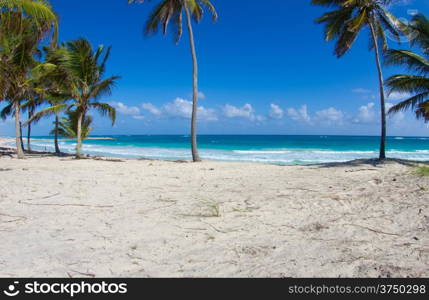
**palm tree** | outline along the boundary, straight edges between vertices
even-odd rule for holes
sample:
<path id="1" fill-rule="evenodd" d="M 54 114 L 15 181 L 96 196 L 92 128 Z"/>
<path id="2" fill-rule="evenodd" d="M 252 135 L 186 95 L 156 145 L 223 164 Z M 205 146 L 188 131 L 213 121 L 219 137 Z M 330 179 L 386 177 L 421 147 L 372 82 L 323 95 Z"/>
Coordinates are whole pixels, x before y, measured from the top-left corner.
<path id="1" fill-rule="evenodd" d="M 58 141 L 58 135 L 60 122 L 59 117 L 60 113 L 69 110 L 70 108 L 66 102 L 70 99 L 71 95 L 68 91 L 70 90 L 70 79 L 65 67 L 67 59 L 68 50 L 63 46 L 59 47 L 44 47 L 45 57 L 45 62 L 38 65 L 33 72 L 33 79 L 36 93 L 41 99 L 40 103 L 49 105 L 48 107 L 38 112 L 34 112 L 24 125 L 29 127 L 33 124 L 37 123 L 42 118 L 53 116 L 55 117 L 54 128 L 51 132 L 54 136 L 54 140 L 55 152 L 57 155 L 61 154 Z"/>
<path id="2" fill-rule="evenodd" d="M 35 21 L 38 28 L 44 30 L 53 28 L 54 32 L 54 42 L 57 36 L 58 30 L 58 20 L 56 15 L 53 11 L 51 5 L 47 1 L 43 0 L 0 0 L 0 11 L 5 11 L 7 12 L 16 11 L 29 17 Z"/>
<path id="3" fill-rule="evenodd" d="M 325 24 L 325 37 L 326 41 L 336 40 L 335 55 L 339 58 L 346 54 L 351 48 L 360 33 L 364 28 L 368 28 L 371 33 L 371 49 L 374 49 L 379 82 L 381 114 L 381 138 L 379 159 L 382 160 L 386 158 L 385 148 L 386 134 L 386 115 L 385 100 L 384 81 L 380 58 L 380 45 L 385 52 L 388 48 L 386 35 L 387 31 L 399 41 L 401 22 L 388 12 L 387 7 L 392 4 L 395 0 L 312 0 L 312 4 L 330 7 L 334 7 L 336 9 L 326 13 L 315 21 L 320 24 Z"/>
<path id="4" fill-rule="evenodd" d="M 85 119 L 86 115 L 91 108 L 98 110 L 102 115 L 110 117 L 113 126 L 116 118 L 116 110 L 108 104 L 97 101 L 102 97 L 111 94 L 111 90 L 119 77 L 115 76 L 103 79 L 106 68 L 106 64 L 110 54 L 110 46 L 105 52 L 103 46 L 99 46 L 95 52 L 88 40 L 82 39 L 78 39 L 64 44 L 67 51 L 67 59 L 61 64 L 67 72 L 69 77 L 70 93 L 70 97 L 73 101 L 69 107 L 75 109 L 78 115 L 77 126 L 77 135 L 76 158 L 81 158 L 82 140 L 82 123 Z"/>
<path id="5" fill-rule="evenodd" d="M 164 34 L 167 34 L 168 26 L 170 23 L 174 28 L 176 44 L 180 41 L 183 31 L 183 14 L 185 14 L 187 27 L 189 35 L 189 39 L 193 66 L 193 100 L 191 124 L 191 140 L 193 161 L 197 162 L 201 161 L 198 151 L 197 142 L 197 122 L 198 100 L 198 65 L 193 32 L 192 21 L 193 19 L 197 24 L 202 20 L 204 8 L 207 8 L 212 15 L 214 21 L 216 21 L 218 16 L 215 8 L 209 0 L 162 0 L 155 8 L 152 12 L 146 24 L 145 33 L 148 35 L 155 34 L 161 26 Z M 128 3 L 143 2 L 145 0 L 128 0 Z"/>
<path id="6" fill-rule="evenodd" d="M 60 118 L 59 120 L 60 113 L 65 112 L 69 109 L 69 105 L 65 103 L 66 99 L 62 96 L 46 95 L 43 103 L 48 103 L 49 107 L 38 112 L 33 114 L 27 121 L 24 125 L 35 124 L 42 118 L 48 117 L 53 115 L 55 118 L 53 123 L 55 128 L 50 132 L 54 135 L 54 142 L 55 152 L 57 155 L 61 154 L 58 141 L 58 135 L 60 123 Z"/>
<path id="7" fill-rule="evenodd" d="M 78 111 L 74 110 L 66 111 L 66 117 L 62 117 L 59 125 L 58 129 L 53 129 L 50 134 L 56 134 L 66 138 L 77 139 L 78 118 L 79 116 Z M 91 125 L 93 120 L 91 116 L 86 115 L 82 122 L 81 129 L 81 139 L 84 140 L 88 137 L 92 130 Z"/>
<path id="8" fill-rule="evenodd" d="M 411 94 L 412 96 L 389 109 L 389 113 L 394 113 L 405 110 L 410 109 L 414 110 L 418 119 L 422 119 L 427 122 L 429 121 L 429 31 L 429 21 L 424 15 L 416 15 L 413 20 L 407 31 L 410 36 L 412 45 L 420 48 L 422 55 L 408 50 L 389 50 L 386 55 L 385 63 L 388 65 L 403 65 L 416 74 L 410 75 L 395 75 L 388 78 L 386 85 L 390 88 L 390 92 L 395 92 Z"/>
<path id="9" fill-rule="evenodd" d="M 51 132 L 54 136 L 54 142 L 55 152 L 57 155 L 61 154 L 58 141 L 58 135 L 60 123 L 59 116 L 61 112 L 65 112 L 69 109 L 69 105 L 64 102 L 68 99 L 61 95 L 57 96 L 52 94 L 45 94 L 45 99 L 40 103 L 46 103 L 50 106 L 40 111 L 36 112 L 33 111 L 32 115 L 29 114 L 29 119 L 22 125 L 30 127 L 32 123 L 35 124 L 43 118 L 49 117 L 53 115 L 55 117 L 54 124 L 54 128 Z"/>
<path id="10" fill-rule="evenodd" d="M 14 12 L 2 12 L 0 18 L 1 22 L 0 27 L 0 69 L 4 75 L 0 79 L 3 83 L 1 85 L 4 89 L 3 93 L 3 98 L 9 102 L 9 111 L 14 113 L 15 117 L 16 139 L 17 155 L 19 159 L 24 157 L 22 141 L 21 140 L 21 102 L 26 98 L 28 90 L 28 72 L 35 66 L 36 62 L 34 56 L 38 53 L 37 46 L 41 38 L 38 34 L 33 20 L 25 17 L 20 13 Z"/>
<path id="11" fill-rule="evenodd" d="M 39 53 L 37 47 L 47 34 L 53 30 L 53 41 L 56 41 L 58 23 L 56 16 L 52 10 L 51 6 L 45 1 L 39 0 L 0 0 L 0 70 L 2 73 L 0 80 L 0 93 L 1 99 L 8 101 L 15 116 L 16 140 L 17 155 L 19 159 L 24 158 L 23 146 L 21 138 L 21 102 L 27 98 L 29 90 L 29 81 L 27 76 L 29 72 L 36 64 L 35 56 Z"/>
<path id="12" fill-rule="evenodd" d="M 30 152 L 32 151 L 31 146 L 31 138 L 32 122 L 30 121 L 34 114 L 37 106 L 41 105 L 42 103 L 42 99 L 40 95 L 34 92 L 30 93 L 28 93 L 28 98 L 27 102 L 23 104 L 21 108 L 22 108 L 23 111 L 27 110 L 28 116 L 28 121 L 22 125 L 27 126 L 27 151 Z"/>

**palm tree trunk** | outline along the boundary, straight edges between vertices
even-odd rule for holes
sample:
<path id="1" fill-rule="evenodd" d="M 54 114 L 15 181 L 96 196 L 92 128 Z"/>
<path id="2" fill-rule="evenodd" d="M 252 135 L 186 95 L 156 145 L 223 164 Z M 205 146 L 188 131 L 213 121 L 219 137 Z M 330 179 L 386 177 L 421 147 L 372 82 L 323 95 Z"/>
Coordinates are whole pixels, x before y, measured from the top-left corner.
<path id="1" fill-rule="evenodd" d="M 27 149 L 30 153 L 32 151 L 31 148 L 31 123 L 32 122 L 28 123 L 27 132 Z M 33 115 L 34 111 L 34 107 L 30 107 L 28 111 L 28 120 L 29 118 L 30 120 Z"/>
<path id="2" fill-rule="evenodd" d="M 18 159 L 22 159 L 25 157 L 24 154 L 22 144 L 21 135 L 21 131 L 20 112 L 20 106 L 19 101 L 15 101 L 15 121 L 16 147 L 17 155 Z"/>
<path id="3" fill-rule="evenodd" d="M 54 132 L 55 130 L 54 136 L 55 152 L 56 154 L 60 154 L 60 151 L 58 141 L 58 135 L 59 123 L 59 119 L 58 112 L 56 112 L 55 119 L 55 127 Z"/>
<path id="4" fill-rule="evenodd" d="M 22 123 L 20 120 L 19 124 L 20 122 L 20 139 L 22 148 L 25 153 L 25 149 L 23 139 Z"/>
<path id="5" fill-rule="evenodd" d="M 378 42 L 377 37 L 374 26 L 375 25 L 370 21 L 370 27 L 374 45 L 376 62 L 377 66 L 379 81 L 380 94 L 381 116 L 381 137 L 380 150 L 379 159 L 382 160 L 386 159 L 386 153 L 385 149 L 386 139 L 386 112 L 385 101 L 384 80 L 380 59 Z"/>
<path id="6" fill-rule="evenodd" d="M 192 110 L 191 129 L 192 151 L 193 162 L 200 162 L 201 160 L 199 156 L 197 144 L 197 123 L 198 101 L 198 65 L 195 46 L 191 17 L 189 9 L 185 3 L 185 9 L 187 21 L 187 25 L 189 33 L 190 46 L 191 50 L 193 65 L 193 103 Z"/>
<path id="7" fill-rule="evenodd" d="M 76 154 L 76 158 L 79 159 L 82 157 L 81 151 L 82 145 L 82 128 L 83 112 L 79 112 L 77 127 L 77 139 Z"/>

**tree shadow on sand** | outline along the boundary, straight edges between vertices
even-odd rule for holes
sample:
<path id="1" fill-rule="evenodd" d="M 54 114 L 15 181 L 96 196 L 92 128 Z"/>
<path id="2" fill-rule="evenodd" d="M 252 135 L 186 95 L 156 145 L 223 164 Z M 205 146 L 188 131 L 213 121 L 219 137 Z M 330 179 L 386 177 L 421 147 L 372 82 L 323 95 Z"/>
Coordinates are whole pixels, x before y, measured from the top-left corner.
<path id="1" fill-rule="evenodd" d="M 65 153 L 61 153 L 57 154 L 52 152 L 32 151 L 24 151 L 25 153 L 25 157 L 28 158 L 52 157 L 68 157 L 73 156 L 73 155 Z M 0 147 L 0 157 L 7 156 L 13 158 L 16 156 L 16 150 L 12 148 L 10 148 Z"/>
<path id="2" fill-rule="evenodd" d="M 359 159 L 351 161 L 345 162 L 326 163 L 320 164 L 315 164 L 311 166 L 322 168 L 346 167 L 361 167 L 369 165 L 373 167 L 380 167 L 387 164 L 399 164 L 410 167 L 414 167 L 420 164 L 429 165 L 429 161 L 420 161 L 400 159 L 390 159 L 380 160 L 375 158 L 373 159 Z"/>
<path id="3" fill-rule="evenodd" d="M 16 152 L 14 149 L 8 148 L 0 147 L 0 157 L 6 156 L 10 157 L 14 157 L 12 156 L 17 153 Z"/>

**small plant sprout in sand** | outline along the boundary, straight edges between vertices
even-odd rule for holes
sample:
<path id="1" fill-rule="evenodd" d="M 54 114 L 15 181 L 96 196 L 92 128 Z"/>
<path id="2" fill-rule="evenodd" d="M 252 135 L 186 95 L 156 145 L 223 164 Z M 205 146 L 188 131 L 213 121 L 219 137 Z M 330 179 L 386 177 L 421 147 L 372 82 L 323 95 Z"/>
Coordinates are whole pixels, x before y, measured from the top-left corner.
<path id="1" fill-rule="evenodd" d="M 429 176 L 429 167 L 427 166 L 418 166 L 416 170 L 415 171 L 415 175 L 423 177 L 428 176 Z"/>
<path id="2" fill-rule="evenodd" d="M 201 206 L 200 206 L 203 211 L 202 215 L 203 215 L 206 217 L 221 217 L 221 207 L 220 203 L 214 200 L 206 200 L 201 202 Z"/>

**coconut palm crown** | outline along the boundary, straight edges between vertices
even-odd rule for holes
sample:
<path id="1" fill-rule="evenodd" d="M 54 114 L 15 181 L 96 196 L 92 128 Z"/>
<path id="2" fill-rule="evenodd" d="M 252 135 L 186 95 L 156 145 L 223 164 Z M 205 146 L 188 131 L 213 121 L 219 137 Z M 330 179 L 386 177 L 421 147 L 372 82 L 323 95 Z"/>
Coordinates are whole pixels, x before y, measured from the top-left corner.
<path id="1" fill-rule="evenodd" d="M 55 44 L 58 36 L 58 19 L 49 2 L 45 0 L 0 0 L 0 12 L 18 12 L 23 15 L 32 19 L 40 30 L 41 31 L 46 33 L 52 30 L 53 36 L 52 40 Z"/>
<path id="2" fill-rule="evenodd" d="M 389 50 L 386 55 L 385 62 L 388 65 L 402 65 L 414 73 L 410 75 L 396 75 L 389 77 L 386 83 L 389 88 L 389 92 L 397 92 L 412 95 L 407 99 L 392 107 L 388 113 L 394 113 L 410 109 L 414 110 L 417 118 L 429 122 L 429 32 L 429 20 L 423 15 L 416 15 L 409 26 L 408 34 L 410 37 L 411 45 L 419 48 L 419 53 L 408 50 Z"/>

